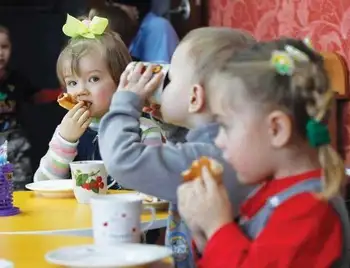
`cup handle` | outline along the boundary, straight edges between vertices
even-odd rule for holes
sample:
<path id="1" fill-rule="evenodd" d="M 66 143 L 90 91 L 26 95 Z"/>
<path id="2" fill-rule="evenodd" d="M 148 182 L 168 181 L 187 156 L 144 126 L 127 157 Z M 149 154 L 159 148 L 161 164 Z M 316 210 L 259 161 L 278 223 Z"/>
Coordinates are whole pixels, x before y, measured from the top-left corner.
<path id="1" fill-rule="evenodd" d="M 107 184 L 107 189 L 111 189 L 110 188 L 117 183 L 117 181 L 113 179 L 111 183 L 108 185 Z"/>
<path id="2" fill-rule="evenodd" d="M 144 211 L 147 210 L 151 212 L 151 220 L 146 226 L 142 228 L 142 232 L 144 232 L 148 230 L 148 228 L 150 228 L 155 221 L 156 219 L 156 209 L 154 207 L 146 206 L 143 209 Z"/>

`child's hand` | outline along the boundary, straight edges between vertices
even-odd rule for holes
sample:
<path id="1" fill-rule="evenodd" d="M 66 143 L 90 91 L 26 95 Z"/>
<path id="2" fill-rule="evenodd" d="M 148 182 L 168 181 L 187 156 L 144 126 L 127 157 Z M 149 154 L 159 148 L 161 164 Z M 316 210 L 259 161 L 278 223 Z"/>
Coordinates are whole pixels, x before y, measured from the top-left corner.
<path id="1" fill-rule="evenodd" d="M 64 117 L 59 127 L 59 133 L 62 138 L 67 141 L 73 143 L 77 141 L 83 134 L 88 127 L 91 122 L 92 118 L 90 117 L 90 113 L 88 109 L 84 106 L 84 102 L 80 102 L 74 106 Z"/>
<path id="2" fill-rule="evenodd" d="M 204 166 L 202 173 L 204 178 L 193 180 L 195 181 L 185 183 L 178 188 L 178 205 L 179 211 L 191 230 L 195 231 L 199 229 L 204 232 L 208 239 L 220 228 L 224 225 L 233 221 L 232 208 L 225 187 L 221 184 L 218 185 Z"/>
<path id="3" fill-rule="evenodd" d="M 144 65 L 142 63 L 138 63 L 134 69 L 130 70 L 126 69 L 121 75 L 119 85 L 117 91 L 129 91 L 134 93 L 138 95 L 144 101 L 150 97 L 160 84 L 163 76 L 162 71 L 154 75 L 152 70 L 154 67 L 153 65 L 149 65 L 144 73 L 142 75 L 142 70 Z"/>

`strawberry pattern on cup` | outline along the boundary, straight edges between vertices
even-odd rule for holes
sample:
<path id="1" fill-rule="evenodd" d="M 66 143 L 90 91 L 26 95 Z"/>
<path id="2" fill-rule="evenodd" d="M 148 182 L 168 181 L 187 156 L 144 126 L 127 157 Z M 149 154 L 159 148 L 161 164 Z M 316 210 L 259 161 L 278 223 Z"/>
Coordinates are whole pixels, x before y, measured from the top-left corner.
<path id="1" fill-rule="evenodd" d="M 95 193 L 99 193 L 100 189 L 104 189 L 104 184 L 103 180 L 101 176 L 99 176 L 100 170 L 89 172 L 91 173 L 84 173 L 80 170 L 77 170 L 73 175 L 76 182 L 76 186 L 81 187 L 86 190 L 91 191 Z"/>

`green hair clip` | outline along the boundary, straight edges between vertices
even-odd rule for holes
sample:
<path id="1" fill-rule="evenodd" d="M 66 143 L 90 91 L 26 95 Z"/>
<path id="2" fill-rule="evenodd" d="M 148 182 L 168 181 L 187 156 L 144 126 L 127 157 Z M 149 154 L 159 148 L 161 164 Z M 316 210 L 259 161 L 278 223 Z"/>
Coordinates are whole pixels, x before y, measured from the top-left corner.
<path id="1" fill-rule="evenodd" d="M 309 120 L 306 127 L 308 140 L 311 146 L 316 148 L 325 145 L 330 144 L 331 139 L 327 125 L 324 124 L 314 119 L 309 119 Z"/>
<path id="2" fill-rule="evenodd" d="M 277 51 L 273 51 L 272 54 L 270 61 L 271 65 L 275 68 L 278 74 L 283 75 L 287 75 L 289 76 L 293 74 L 295 69 L 295 67 L 294 62 L 292 58 L 287 52 L 283 51 L 275 50 Z"/>

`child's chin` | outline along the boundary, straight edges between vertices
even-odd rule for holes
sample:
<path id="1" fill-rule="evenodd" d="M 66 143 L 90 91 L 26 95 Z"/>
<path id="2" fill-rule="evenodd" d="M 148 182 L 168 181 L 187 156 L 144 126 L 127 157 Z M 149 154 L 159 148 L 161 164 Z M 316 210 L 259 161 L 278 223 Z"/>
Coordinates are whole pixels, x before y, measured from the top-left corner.
<path id="1" fill-rule="evenodd" d="M 102 117 L 107 111 L 105 112 L 101 111 L 97 111 L 93 109 L 93 107 L 89 109 L 90 113 L 90 116 L 94 118 L 102 118 Z"/>

